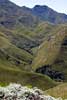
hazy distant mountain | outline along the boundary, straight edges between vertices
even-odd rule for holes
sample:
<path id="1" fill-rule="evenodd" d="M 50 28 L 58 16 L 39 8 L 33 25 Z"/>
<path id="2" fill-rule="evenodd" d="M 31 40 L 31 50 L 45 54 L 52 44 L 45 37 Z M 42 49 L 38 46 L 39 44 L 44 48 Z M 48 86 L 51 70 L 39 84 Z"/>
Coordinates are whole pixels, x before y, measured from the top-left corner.
<path id="1" fill-rule="evenodd" d="M 22 7 L 20 7 L 8 0 L 0 0 L 0 24 L 5 25 L 3 26 L 9 27 L 7 26 L 11 27 L 17 24 L 21 24 L 25 26 L 35 26 L 39 23 L 40 19 L 42 21 L 47 21 L 55 24 L 62 23 L 66 23 L 67 21 L 67 15 L 59 13 L 58 13 L 50 8 L 46 6 L 43 6 L 37 5 L 33 8 L 31 9 L 24 6 Z"/>
<path id="2" fill-rule="evenodd" d="M 66 23 L 67 21 L 67 15 L 59 13 L 58 13 L 52 9 L 47 6 L 43 6 L 37 5 L 32 9 L 32 13 L 37 16 L 41 18 L 40 19 L 44 21 L 48 21 L 52 23 L 58 24 L 59 23 Z"/>
<path id="3" fill-rule="evenodd" d="M 47 6 L 43 6 L 37 5 L 31 9 L 26 7 L 23 7 L 21 8 L 25 10 L 23 11 L 29 12 L 36 16 L 40 18 L 40 20 L 47 21 L 51 23 L 58 24 L 63 23 L 67 23 L 67 15 L 65 14 L 59 13 L 55 11 Z"/>

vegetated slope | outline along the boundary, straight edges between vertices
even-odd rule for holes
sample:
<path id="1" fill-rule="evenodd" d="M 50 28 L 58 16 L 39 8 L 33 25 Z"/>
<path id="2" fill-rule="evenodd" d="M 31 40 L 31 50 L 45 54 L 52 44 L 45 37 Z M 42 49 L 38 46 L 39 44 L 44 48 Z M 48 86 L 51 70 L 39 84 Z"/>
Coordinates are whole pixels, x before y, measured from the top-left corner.
<path id="1" fill-rule="evenodd" d="M 26 11 L 23 10 L 22 7 L 20 7 L 13 3 L 8 0 L 0 0 L 0 24 L 6 26 L 4 27 L 13 28 L 17 25 L 27 26 L 28 28 L 28 26 L 32 27 L 36 25 L 38 22 L 38 18 L 30 13 Z"/>
<path id="2" fill-rule="evenodd" d="M 56 27 L 54 25 L 46 22 L 42 22 L 40 23 L 34 28 L 28 28 L 24 27 L 24 29 L 22 26 L 18 27 L 13 30 L 13 38 L 11 39 L 12 43 L 22 49 L 22 48 L 27 51 L 33 54 L 32 49 L 37 47 L 42 43 L 44 38 L 47 36 L 48 36 L 48 35 L 53 28 L 54 27 Z"/>
<path id="3" fill-rule="evenodd" d="M 11 65 L 11 68 L 13 68 L 14 69 L 14 66 L 15 66 L 15 68 L 18 68 L 18 69 L 25 69 L 25 66 L 28 66 L 30 64 L 31 61 L 32 60 L 33 56 L 29 53 L 22 49 L 22 50 L 11 43 L 8 38 L 8 36 L 5 35 L 4 33 L 0 32 L 0 66 L 1 66 L 1 63 L 4 67 L 7 67 L 10 68 Z M 9 66 L 9 67 L 8 66 Z"/>
<path id="4" fill-rule="evenodd" d="M 62 83 L 62 84 L 55 87 L 47 90 L 46 92 L 50 95 L 56 97 L 60 97 L 64 99 L 66 99 L 67 97 L 67 90 L 66 86 L 67 88 L 67 83 Z"/>
<path id="5" fill-rule="evenodd" d="M 66 17 L 67 19 L 66 15 L 62 14 L 60 14 L 54 11 L 46 6 L 35 6 L 35 7 L 31 9 L 26 7 L 20 7 L 13 3 L 8 0 L 1 0 L 0 3 L 0 25 L 4 26 L 9 29 L 13 30 L 13 33 L 6 32 L 5 31 L 6 35 L 10 35 L 8 36 L 13 38 L 10 38 L 12 43 L 18 47 L 27 51 L 31 53 L 32 53 L 33 46 L 34 47 L 35 47 L 39 45 L 42 40 L 42 38 L 43 38 L 45 33 L 49 33 L 50 29 L 46 29 L 46 32 L 43 26 L 43 25 L 44 24 L 40 25 L 43 21 L 44 22 L 43 18 L 40 18 L 40 16 L 38 16 L 35 14 L 35 10 L 38 14 L 39 12 L 44 13 L 45 11 L 45 16 L 52 15 L 55 13 L 60 16 L 61 19 L 64 19 L 60 21 L 62 22 L 61 23 L 67 22 L 66 21 Z M 49 20 L 45 19 L 45 21 L 52 22 Z M 50 14 L 46 15 L 47 13 L 48 11 Z M 44 33 L 43 36 L 42 34 L 41 36 L 42 32 Z M 37 10 L 35 9 L 39 9 L 39 11 Z M 60 23 L 59 21 L 56 23 Z M 51 14 L 52 11 L 53 14 Z M 58 16 L 53 16 L 56 17 Z M 64 17 L 61 16 L 66 16 Z M 48 16 L 47 18 L 49 19 Z M 49 28 L 51 27 L 46 27 Z M 47 12 L 46 11 L 47 9 Z M 43 28 L 43 31 L 42 30 Z"/>
<path id="6" fill-rule="evenodd" d="M 49 78 L 49 77 L 41 75 L 42 74 L 37 74 L 25 71 L 27 72 L 24 71 L 18 70 L 16 69 L 18 68 L 12 69 L 7 69 L 5 65 L 4 69 L 2 66 L 2 69 L 0 65 L 0 84 L 5 85 L 6 85 L 13 82 L 13 83 L 17 83 L 28 86 L 33 87 L 37 87 L 43 90 L 46 90 L 57 85 L 54 81 Z"/>
<path id="7" fill-rule="evenodd" d="M 0 31 L 1 29 L 3 33 L 3 30 L 4 32 L 8 37 L 12 44 L 16 45 L 17 47 L 25 50 L 29 52 L 31 52 L 30 49 L 30 48 L 35 46 L 36 45 L 38 44 L 33 41 L 35 40 L 33 40 L 26 35 L 32 32 L 30 31 L 32 27 L 35 27 L 40 21 L 38 17 L 37 19 L 37 17 L 33 15 L 29 12 L 23 10 L 22 7 L 20 7 L 13 3 L 8 0 L 0 0 L 0 26 L 3 27 L 3 26 L 8 29 L 10 29 L 6 31 L 2 29 L 0 27 Z"/>
<path id="8" fill-rule="evenodd" d="M 36 86 L 40 88 L 41 85 L 41 89 L 46 90 L 44 89 L 48 89 L 57 85 L 54 81 L 49 78 L 49 77 L 41 75 L 42 74 L 37 74 L 29 72 L 24 72 L 24 70 L 30 71 L 30 61 L 32 60 L 33 56 L 29 53 L 24 50 L 17 47 L 10 42 L 10 40 L 7 35 L 6 36 L 3 32 L 0 32 L 0 84 L 5 85 L 10 83 L 11 82 L 18 83 L 29 86 Z M 1 27 L 1 31 L 2 31 L 2 28 L 6 33 L 7 28 L 5 31 L 4 27 Z"/>
<path id="9" fill-rule="evenodd" d="M 45 67 L 49 67 L 53 70 L 61 72 L 64 74 L 65 80 L 67 80 L 66 75 L 67 77 L 67 41 L 66 43 L 67 39 L 67 25 L 57 25 L 59 26 L 55 27 L 54 31 L 50 34 L 49 35 L 39 47 L 38 51 L 34 59 L 32 66 L 33 70 L 37 71 L 36 70 L 36 69 L 41 68 L 47 66 Z M 39 72 L 38 69 L 37 72 Z M 45 72 L 45 69 L 44 70 Z"/>
<path id="10" fill-rule="evenodd" d="M 35 10 L 36 7 L 32 9 L 31 9 L 24 7 L 19 7 L 8 0 L 0 0 L 0 82 L 3 83 L 17 82 L 22 84 L 25 85 L 29 85 L 36 86 L 44 90 L 52 87 L 56 85 L 56 84 L 52 79 L 56 79 L 54 77 L 51 79 L 49 78 L 51 76 L 47 74 L 49 77 L 39 74 L 35 74 L 35 72 L 31 73 L 32 72 L 24 72 L 24 70 L 29 71 L 31 70 L 31 64 L 32 64 L 33 72 L 34 70 L 36 71 L 39 67 L 45 66 L 49 66 L 48 70 L 53 73 L 54 75 L 56 70 L 62 73 L 63 74 L 61 78 L 63 78 L 60 80 L 65 80 L 67 81 L 66 77 L 67 75 L 67 67 L 66 69 L 67 63 L 67 55 L 66 50 L 67 52 L 66 43 L 66 37 L 67 33 L 65 32 L 67 28 L 67 26 L 65 25 L 53 25 L 61 22 L 62 23 L 67 22 L 67 15 L 60 14 L 55 17 L 56 16 L 52 16 L 55 18 L 48 18 L 48 15 L 52 15 L 56 13 L 57 15 L 57 13 L 50 9 L 50 14 L 47 15 L 47 19 L 40 18 L 40 16 L 35 14 L 36 13 L 32 10 Z M 59 20 L 58 20 L 57 16 L 60 16 Z M 49 22 L 44 22 L 44 20 L 49 21 Z M 43 9 L 44 10 L 46 10 L 47 7 Z M 52 24 L 48 23 L 51 22 L 54 23 Z M 62 45 L 64 45 L 63 47 L 62 49 Z M 60 61 L 57 59 L 61 59 Z M 41 10 L 38 8 L 37 8 L 37 9 Z M 37 12 L 40 13 L 40 12 L 41 11 Z M 63 63 L 60 62 L 63 61 Z M 46 12 L 45 15 L 46 17 Z M 61 56 L 62 53 L 62 58 Z M 32 61 L 33 61 L 33 65 L 32 62 Z M 49 13 L 49 10 L 48 11 Z M 34 59 L 34 62 L 33 60 Z M 54 73 L 53 72 L 54 70 Z"/>

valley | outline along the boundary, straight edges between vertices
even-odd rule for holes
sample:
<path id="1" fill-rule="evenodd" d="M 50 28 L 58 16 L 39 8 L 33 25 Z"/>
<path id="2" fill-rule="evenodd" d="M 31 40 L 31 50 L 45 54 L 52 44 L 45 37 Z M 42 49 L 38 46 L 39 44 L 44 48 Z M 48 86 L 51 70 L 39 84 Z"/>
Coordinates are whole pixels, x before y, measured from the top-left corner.
<path id="1" fill-rule="evenodd" d="M 24 6 L 22 7 L 20 7 L 8 0 L 0 0 L 0 84 L 4 86 L 9 84 L 10 83 L 17 83 L 23 85 L 34 87 L 37 87 L 41 89 L 51 95 L 55 97 L 60 97 L 60 96 L 65 99 L 67 99 L 67 95 L 66 91 L 64 89 L 67 85 L 67 16 L 66 14 L 62 14 L 55 11 L 47 6 L 43 6 L 37 5 L 33 8 L 28 8 Z M 61 93 L 59 93 L 55 95 L 56 91 L 60 91 L 58 89 L 62 88 Z M 65 94 L 62 94 L 63 91 L 65 91 Z M 52 91 L 54 91 L 53 95 L 52 92 Z"/>

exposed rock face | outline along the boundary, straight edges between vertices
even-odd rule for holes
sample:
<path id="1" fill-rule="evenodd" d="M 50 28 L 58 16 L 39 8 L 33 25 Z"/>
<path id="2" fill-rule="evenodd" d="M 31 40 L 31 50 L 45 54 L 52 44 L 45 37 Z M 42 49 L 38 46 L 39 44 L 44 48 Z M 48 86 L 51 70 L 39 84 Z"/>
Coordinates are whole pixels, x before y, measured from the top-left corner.
<path id="1" fill-rule="evenodd" d="M 41 89 L 36 88 L 32 88 L 32 89 L 25 87 L 22 86 L 18 84 L 10 84 L 10 85 L 4 88 L 5 87 L 0 87 L 0 100 L 63 100 L 60 98 L 56 99 L 48 95 L 44 95 L 43 91 L 39 90 Z"/>
<path id="2" fill-rule="evenodd" d="M 45 65 L 47 66 L 44 66 L 40 68 L 39 67 L 36 71 L 37 73 L 41 73 L 45 75 L 48 75 L 49 77 L 58 81 L 60 81 L 64 80 L 64 76 L 62 72 L 61 74 L 61 72 L 57 71 L 51 69 L 50 65 Z"/>

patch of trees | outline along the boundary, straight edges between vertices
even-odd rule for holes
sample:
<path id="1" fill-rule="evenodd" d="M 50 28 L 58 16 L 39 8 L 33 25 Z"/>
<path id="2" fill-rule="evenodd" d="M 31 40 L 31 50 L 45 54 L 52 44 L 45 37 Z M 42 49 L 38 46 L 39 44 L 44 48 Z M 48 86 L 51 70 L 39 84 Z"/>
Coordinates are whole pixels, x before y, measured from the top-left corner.
<path id="1" fill-rule="evenodd" d="M 41 68 L 36 69 L 36 72 L 39 73 L 49 76 L 50 78 L 55 80 L 58 81 L 63 81 L 64 79 L 64 74 L 61 72 L 53 70 L 50 65 L 44 65 L 46 66 L 42 66 Z"/>

